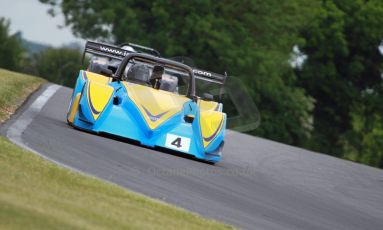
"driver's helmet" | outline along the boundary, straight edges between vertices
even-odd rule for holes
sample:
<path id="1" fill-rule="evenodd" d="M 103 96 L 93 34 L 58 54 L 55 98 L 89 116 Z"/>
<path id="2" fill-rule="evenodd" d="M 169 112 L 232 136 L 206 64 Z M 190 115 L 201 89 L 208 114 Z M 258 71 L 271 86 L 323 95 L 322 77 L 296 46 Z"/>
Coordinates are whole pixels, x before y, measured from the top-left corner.
<path id="1" fill-rule="evenodd" d="M 163 90 L 170 92 L 177 93 L 178 79 L 179 78 L 169 75 L 164 75 L 161 80 L 161 82 L 160 89 Z"/>
<path id="2" fill-rule="evenodd" d="M 129 81 L 143 85 L 149 85 L 150 76 L 150 72 L 149 68 L 145 65 L 141 64 L 135 64 L 129 68 L 126 79 Z"/>
<path id="3" fill-rule="evenodd" d="M 125 45 L 120 48 L 123 49 L 127 51 L 134 52 L 136 52 L 136 50 L 132 47 L 128 45 Z"/>

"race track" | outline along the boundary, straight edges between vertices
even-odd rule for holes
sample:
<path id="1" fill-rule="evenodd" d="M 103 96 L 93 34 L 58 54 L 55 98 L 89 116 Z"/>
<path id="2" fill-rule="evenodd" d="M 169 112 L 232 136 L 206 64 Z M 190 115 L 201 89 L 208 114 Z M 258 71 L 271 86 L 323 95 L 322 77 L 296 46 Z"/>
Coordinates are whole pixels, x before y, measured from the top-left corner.
<path id="1" fill-rule="evenodd" d="M 343 229 L 347 230 L 358 229 L 383 229 L 383 171 L 369 167 L 267 140 L 233 132 L 227 133 L 223 161 L 215 165 L 208 164 L 124 142 L 79 131 L 67 125 L 65 117 L 71 94 L 71 89 L 61 87 L 47 102 L 43 108 L 31 117 L 31 121 L 20 134 L 23 144 L 57 163 L 120 185 L 132 190 L 176 205 L 204 216 L 222 221 L 244 229 Z M 28 109 L 33 102 L 48 86 L 44 86 L 21 108 L 11 120 L 1 127 L 1 134 L 6 135 L 10 127 L 23 122 L 22 115 L 29 116 L 34 112 Z"/>

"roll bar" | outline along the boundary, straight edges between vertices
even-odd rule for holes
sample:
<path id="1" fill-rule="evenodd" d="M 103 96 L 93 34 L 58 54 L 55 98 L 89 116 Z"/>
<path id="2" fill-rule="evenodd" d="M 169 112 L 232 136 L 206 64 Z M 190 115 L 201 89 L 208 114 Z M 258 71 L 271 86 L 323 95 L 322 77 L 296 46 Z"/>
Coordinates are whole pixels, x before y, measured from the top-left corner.
<path id="1" fill-rule="evenodd" d="M 114 78 L 121 80 L 122 79 L 122 75 L 126 67 L 130 60 L 135 59 L 146 61 L 150 63 L 163 65 L 163 66 L 177 69 L 185 71 L 189 74 L 190 78 L 189 86 L 187 94 L 188 97 L 194 100 L 196 100 L 195 78 L 194 73 L 192 68 L 184 64 L 174 61 L 146 54 L 140 53 L 131 53 L 127 55 L 126 55 L 121 62 L 114 76 Z"/>

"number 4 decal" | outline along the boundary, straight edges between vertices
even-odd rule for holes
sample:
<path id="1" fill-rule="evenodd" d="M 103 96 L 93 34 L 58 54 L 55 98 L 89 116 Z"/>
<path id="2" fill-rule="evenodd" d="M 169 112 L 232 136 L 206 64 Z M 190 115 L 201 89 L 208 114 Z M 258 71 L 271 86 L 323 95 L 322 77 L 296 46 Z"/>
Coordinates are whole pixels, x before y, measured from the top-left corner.
<path id="1" fill-rule="evenodd" d="M 178 148 L 181 148 L 182 147 L 181 143 L 181 139 L 182 138 L 178 137 L 172 142 L 170 143 Z"/>
<path id="2" fill-rule="evenodd" d="M 169 148 L 184 152 L 189 152 L 190 145 L 191 139 L 186 137 L 180 136 L 173 134 L 168 133 L 166 137 L 166 139 L 165 146 Z"/>

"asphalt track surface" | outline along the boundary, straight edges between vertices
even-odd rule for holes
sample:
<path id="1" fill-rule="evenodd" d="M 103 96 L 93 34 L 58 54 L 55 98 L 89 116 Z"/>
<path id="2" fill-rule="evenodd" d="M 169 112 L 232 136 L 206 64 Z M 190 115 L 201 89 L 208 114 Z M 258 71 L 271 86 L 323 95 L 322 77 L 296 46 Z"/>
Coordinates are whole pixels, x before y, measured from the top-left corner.
<path id="1" fill-rule="evenodd" d="M 215 165 L 211 165 L 153 149 L 145 148 L 129 143 L 76 130 L 66 124 L 65 117 L 71 94 L 71 89 L 61 87 L 47 102 L 40 111 L 36 111 L 19 135 L 24 146 L 57 163 L 76 170 L 120 185 L 129 189 L 164 201 L 211 218 L 245 229 L 343 229 L 347 230 L 358 229 L 383 229 L 383 171 L 378 169 L 338 159 L 325 155 L 267 140 L 233 132 L 227 133 L 223 160 Z M 7 123 L 1 127 L 1 132 L 4 136 L 13 125 L 23 123 L 22 115 L 26 113 L 33 102 L 49 86 L 44 86 L 28 100 Z"/>

